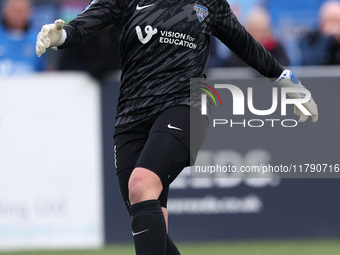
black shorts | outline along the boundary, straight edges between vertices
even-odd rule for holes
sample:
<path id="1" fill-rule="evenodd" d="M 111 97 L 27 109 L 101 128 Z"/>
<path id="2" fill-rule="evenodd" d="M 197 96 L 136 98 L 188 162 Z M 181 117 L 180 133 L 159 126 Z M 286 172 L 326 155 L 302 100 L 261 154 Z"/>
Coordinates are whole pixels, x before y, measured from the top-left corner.
<path id="1" fill-rule="evenodd" d="M 114 138 L 115 142 L 115 163 L 121 191 L 124 201 L 129 210 L 128 182 L 132 171 L 137 167 L 143 167 L 157 174 L 161 179 L 163 186 L 163 191 L 159 198 L 162 207 L 166 207 L 169 185 L 185 167 L 193 164 L 196 158 L 198 150 L 203 143 L 208 125 L 208 119 L 204 116 L 185 105 L 179 105 L 167 109 L 157 114 L 145 119 L 139 121 L 116 127 Z"/>

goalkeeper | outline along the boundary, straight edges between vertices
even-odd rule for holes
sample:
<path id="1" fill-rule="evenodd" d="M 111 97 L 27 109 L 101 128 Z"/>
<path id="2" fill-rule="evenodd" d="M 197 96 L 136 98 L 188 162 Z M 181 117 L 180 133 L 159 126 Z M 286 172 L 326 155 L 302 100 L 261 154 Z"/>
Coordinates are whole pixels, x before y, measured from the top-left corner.
<path id="1" fill-rule="evenodd" d="M 163 255 L 180 254 L 178 250 L 167 234 L 167 212 L 166 208 L 169 185 L 183 169 L 195 160 L 197 151 L 203 142 L 209 119 L 195 111 L 190 112 L 190 78 L 203 78 L 209 56 L 209 40 L 211 34 L 219 39 L 249 65 L 266 77 L 274 79 L 279 87 L 304 87 L 290 71 L 285 69 L 247 32 L 234 15 L 227 1 L 223 0 L 181 1 L 147 0 L 138 1 L 116 0 L 92 0 L 87 8 L 65 27 L 63 20 L 58 20 L 53 24 L 45 25 L 38 35 L 36 49 L 38 56 L 44 53 L 47 48 L 60 49 L 74 47 L 80 44 L 90 36 L 109 25 L 114 24 L 119 35 L 122 71 L 121 84 L 115 128 L 115 162 L 122 196 L 125 204 L 132 218 L 132 230 L 135 246 L 136 254 Z M 312 99 L 304 104 L 312 116 L 312 121 L 316 123 L 318 116 L 317 106 Z M 190 149 L 190 119 L 194 119 L 191 125 L 195 127 L 195 134 L 191 134 L 195 149 Z M 301 122 L 306 121 L 309 116 L 296 109 Z M 299 93 L 291 93 L 291 97 L 300 98 L 305 96 Z"/>

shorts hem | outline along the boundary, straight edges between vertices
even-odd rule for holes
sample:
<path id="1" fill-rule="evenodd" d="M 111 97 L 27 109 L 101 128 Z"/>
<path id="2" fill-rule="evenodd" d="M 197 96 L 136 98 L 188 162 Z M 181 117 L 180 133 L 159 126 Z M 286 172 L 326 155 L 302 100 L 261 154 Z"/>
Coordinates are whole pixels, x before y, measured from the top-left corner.
<path id="1" fill-rule="evenodd" d="M 116 168 L 116 174 L 117 176 L 119 172 L 125 171 L 132 168 L 134 169 L 136 167 L 132 164 L 127 164 L 122 167 Z"/>
<path id="2" fill-rule="evenodd" d="M 160 179 L 163 185 L 163 190 L 164 188 L 164 187 L 168 187 L 169 186 L 168 184 L 164 182 L 163 178 L 161 177 L 159 172 L 153 168 L 153 167 L 142 164 L 139 164 L 134 167 L 136 168 L 143 168 L 148 170 L 156 174 Z"/>

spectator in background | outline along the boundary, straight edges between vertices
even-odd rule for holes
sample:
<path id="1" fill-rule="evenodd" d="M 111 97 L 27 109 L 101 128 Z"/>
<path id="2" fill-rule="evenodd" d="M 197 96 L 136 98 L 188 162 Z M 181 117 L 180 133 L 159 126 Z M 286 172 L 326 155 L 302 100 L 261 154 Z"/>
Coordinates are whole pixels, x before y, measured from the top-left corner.
<path id="1" fill-rule="evenodd" d="M 319 13 L 319 26 L 318 30 L 311 33 L 304 37 L 301 42 L 302 60 L 302 65 L 340 65 L 340 1 L 326 1 L 322 6 Z"/>
<path id="2" fill-rule="evenodd" d="M 39 59 L 35 54 L 36 31 L 30 28 L 29 20 L 31 14 L 32 4 L 30 0 L 5 0 L 3 4 L 2 14 L 0 28 L 0 76 L 14 75 L 31 73 L 35 71 L 41 71 L 45 69 L 45 63 L 44 59 Z"/>
<path id="3" fill-rule="evenodd" d="M 257 6 L 250 11 L 249 16 L 245 24 L 245 27 L 250 34 L 254 37 L 254 39 L 261 43 L 267 51 L 268 51 L 284 66 L 289 66 L 289 59 L 284 48 L 282 44 L 280 43 L 273 37 L 271 29 L 271 21 L 270 17 L 268 13 L 264 8 Z M 243 61 L 236 55 L 233 52 L 227 60 L 227 66 L 232 67 L 244 67 L 248 65 Z"/>

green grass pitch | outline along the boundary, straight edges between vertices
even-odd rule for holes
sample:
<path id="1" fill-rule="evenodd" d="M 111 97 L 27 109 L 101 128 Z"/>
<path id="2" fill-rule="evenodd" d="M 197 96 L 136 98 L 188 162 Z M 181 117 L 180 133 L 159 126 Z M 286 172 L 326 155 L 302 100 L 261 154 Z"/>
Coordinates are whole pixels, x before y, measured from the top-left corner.
<path id="1" fill-rule="evenodd" d="M 340 255 L 340 240 L 309 240 L 307 241 L 258 241 L 236 242 L 215 242 L 179 243 L 178 246 L 182 255 L 205 255 L 209 254 L 218 255 L 279 255 L 318 255 L 322 254 L 333 255 Z M 132 244 L 114 244 L 99 250 L 48 251 L 33 251 L 11 252 L 0 252 L 0 255 L 81 255 L 134 255 L 134 249 Z"/>

